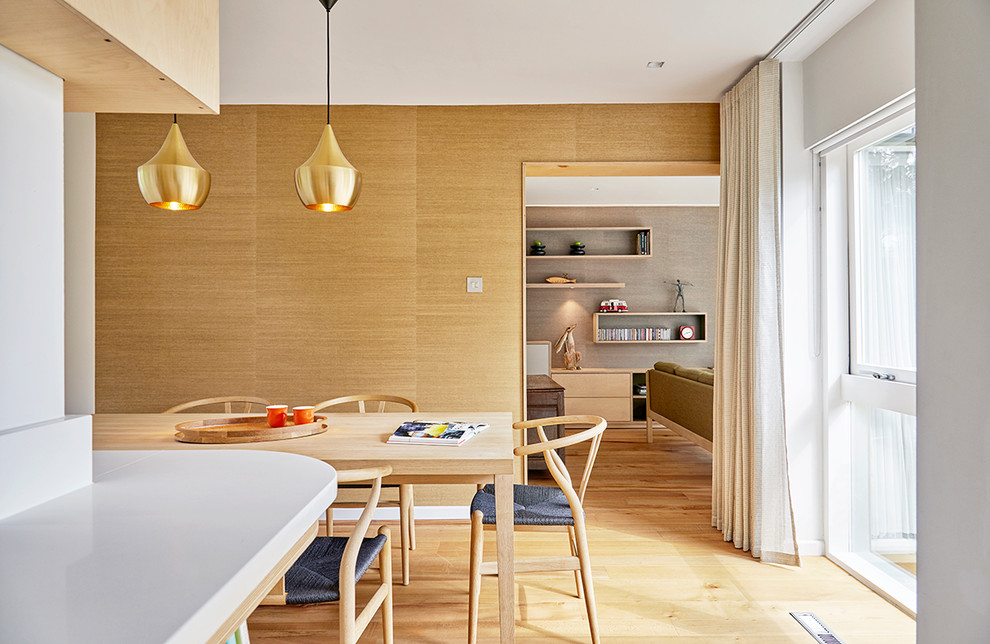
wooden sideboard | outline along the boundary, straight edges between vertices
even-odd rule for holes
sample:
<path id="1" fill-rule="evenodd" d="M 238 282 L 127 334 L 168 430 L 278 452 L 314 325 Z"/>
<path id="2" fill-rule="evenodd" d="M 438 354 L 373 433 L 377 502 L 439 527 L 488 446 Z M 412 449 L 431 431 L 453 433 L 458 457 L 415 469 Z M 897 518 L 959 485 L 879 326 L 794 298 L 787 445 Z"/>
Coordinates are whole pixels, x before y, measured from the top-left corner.
<path id="1" fill-rule="evenodd" d="M 645 385 L 645 369 L 631 368 L 587 368 L 579 370 L 553 369 L 551 375 L 554 380 L 565 387 L 564 399 L 565 413 L 569 415 L 582 414 L 591 414 L 601 416 L 607 420 L 610 427 L 646 428 L 646 395 L 637 393 L 634 388 L 638 385 Z"/>

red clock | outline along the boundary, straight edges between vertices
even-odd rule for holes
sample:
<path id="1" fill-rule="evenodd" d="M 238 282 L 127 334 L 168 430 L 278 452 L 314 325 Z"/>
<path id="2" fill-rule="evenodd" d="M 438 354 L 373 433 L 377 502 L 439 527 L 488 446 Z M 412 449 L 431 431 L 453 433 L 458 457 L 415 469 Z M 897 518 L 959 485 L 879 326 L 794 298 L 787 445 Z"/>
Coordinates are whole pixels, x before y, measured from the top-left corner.
<path id="1" fill-rule="evenodd" d="M 679 326 L 679 338 L 682 340 L 695 340 L 695 330 L 694 326 L 687 325 Z"/>

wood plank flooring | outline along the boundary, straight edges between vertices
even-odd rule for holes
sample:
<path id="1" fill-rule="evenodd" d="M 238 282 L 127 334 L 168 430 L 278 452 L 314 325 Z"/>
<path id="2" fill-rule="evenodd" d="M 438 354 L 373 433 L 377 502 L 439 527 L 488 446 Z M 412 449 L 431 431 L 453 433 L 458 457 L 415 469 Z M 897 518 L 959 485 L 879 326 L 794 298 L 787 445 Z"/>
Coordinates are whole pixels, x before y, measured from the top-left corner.
<path id="1" fill-rule="evenodd" d="M 847 644 L 910 644 L 915 642 L 915 622 L 823 557 L 804 557 L 800 568 L 763 564 L 723 541 L 720 533 L 710 527 L 711 456 L 702 449 L 660 428 L 653 444 L 645 444 L 643 430 L 607 429 L 586 501 L 598 612 L 604 642 L 699 644 L 738 642 L 754 644 L 813 644 L 814 640 L 789 616 L 789 611 L 813 611 Z M 417 548 L 412 557 L 412 584 L 394 588 L 396 642 L 445 643 L 466 641 L 469 523 L 421 522 L 417 525 Z M 590 642 L 583 601 L 576 598 L 572 573 L 517 574 L 517 641 Z M 337 604 L 305 607 L 259 607 L 249 620 L 250 638 L 256 644 L 337 642 Z M 537 556 L 569 553 L 564 534 L 516 533 L 517 556 Z M 483 579 L 479 641 L 496 642 L 498 635 L 496 579 Z M 586 451 L 568 448 L 568 465 L 577 478 Z M 380 618 L 376 617 L 361 642 L 381 642 Z M 494 559 L 494 533 L 486 533 L 485 560 Z"/>

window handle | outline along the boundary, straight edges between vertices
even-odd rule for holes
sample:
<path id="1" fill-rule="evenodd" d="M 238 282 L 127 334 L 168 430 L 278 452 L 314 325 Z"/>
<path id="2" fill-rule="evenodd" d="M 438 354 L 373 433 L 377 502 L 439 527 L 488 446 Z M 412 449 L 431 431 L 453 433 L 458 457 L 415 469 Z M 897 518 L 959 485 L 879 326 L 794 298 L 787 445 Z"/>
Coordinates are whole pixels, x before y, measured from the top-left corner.
<path id="1" fill-rule="evenodd" d="M 880 380 L 895 381 L 896 377 L 892 374 L 874 372 L 872 375 L 874 378 Z"/>

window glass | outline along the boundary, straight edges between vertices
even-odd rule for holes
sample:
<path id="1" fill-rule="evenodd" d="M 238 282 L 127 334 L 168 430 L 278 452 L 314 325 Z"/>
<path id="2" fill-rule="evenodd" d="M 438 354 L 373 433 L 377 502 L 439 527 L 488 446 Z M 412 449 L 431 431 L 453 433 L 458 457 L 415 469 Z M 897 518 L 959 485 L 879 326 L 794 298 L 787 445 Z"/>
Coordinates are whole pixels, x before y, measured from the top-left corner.
<path id="1" fill-rule="evenodd" d="M 898 380 L 915 381 L 916 362 L 915 193 L 915 130 L 912 126 L 894 135 L 857 151 L 854 157 L 855 187 L 855 205 L 851 230 L 853 246 L 853 323 L 854 341 L 851 372 L 895 372 Z"/>

